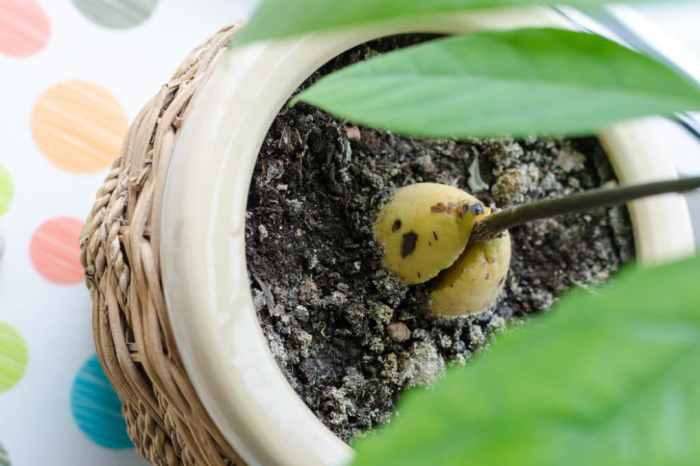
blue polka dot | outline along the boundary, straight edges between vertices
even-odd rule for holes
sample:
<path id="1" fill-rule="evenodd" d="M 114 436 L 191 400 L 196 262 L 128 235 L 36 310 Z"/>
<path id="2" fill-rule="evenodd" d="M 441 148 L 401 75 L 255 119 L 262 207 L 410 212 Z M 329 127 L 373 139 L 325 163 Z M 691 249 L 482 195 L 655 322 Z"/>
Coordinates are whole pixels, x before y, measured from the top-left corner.
<path id="1" fill-rule="evenodd" d="M 121 403 L 104 373 L 96 357 L 94 355 L 82 366 L 74 381 L 71 394 L 71 408 L 73 416 L 79 428 L 87 437 L 98 445 L 111 449 L 127 449 L 133 446 L 127 434 L 126 426 L 121 409 Z"/>

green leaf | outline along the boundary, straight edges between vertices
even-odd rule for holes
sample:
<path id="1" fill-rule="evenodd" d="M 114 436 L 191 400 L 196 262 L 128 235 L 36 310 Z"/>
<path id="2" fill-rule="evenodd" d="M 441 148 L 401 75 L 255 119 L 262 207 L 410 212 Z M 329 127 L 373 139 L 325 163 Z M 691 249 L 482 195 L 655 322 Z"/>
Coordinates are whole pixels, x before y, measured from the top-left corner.
<path id="1" fill-rule="evenodd" d="M 504 32 L 485 32 L 443 39 L 389 53 L 344 69 L 321 80 L 296 98 L 358 123 L 415 136 L 438 137 L 479 137 L 509 134 L 517 136 L 537 134 L 588 134 L 619 120 L 650 115 L 668 115 L 678 111 L 700 108 L 700 89 L 664 65 L 601 37 L 556 29 L 522 29 Z"/>
<path id="2" fill-rule="evenodd" d="M 651 270 L 635 270 L 622 274 L 618 281 L 594 294 L 579 292 L 561 301 L 554 312 L 500 338 L 488 352 L 466 367 L 454 370 L 432 389 L 410 392 L 399 406 L 400 416 L 384 429 L 358 443 L 355 466 L 697 466 L 700 456 L 700 339 L 700 258 L 684 262 Z"/>
<path id="3" fill-rule="evenodd" d="M 304 33 L 331 30 L 345 27 L 364 26 L 377 23 L 408 18 L 441 14 L 447 14 L 494 8 L 513 7 L 527 7 L 535 5 L 549 5 L 553 3 L 582 7 L 605 5 L 610 0 L 563 0 L 556 2 L 548 2 L 544 0 L 321 0 L 264 0 L 256 11 L 248 24 L 236 37 L 236 43 L 246 43 L 266 39 L 277 39 Z M 628 0 L 616 3 L 643 3 L 649 0 Z M 658 4 L 668 0 L 657 0 Z"/>

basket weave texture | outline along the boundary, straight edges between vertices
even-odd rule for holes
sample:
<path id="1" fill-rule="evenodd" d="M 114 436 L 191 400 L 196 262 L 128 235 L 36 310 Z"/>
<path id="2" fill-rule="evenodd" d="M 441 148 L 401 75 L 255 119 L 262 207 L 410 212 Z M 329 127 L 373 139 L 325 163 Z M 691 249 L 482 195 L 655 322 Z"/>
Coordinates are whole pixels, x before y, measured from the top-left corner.
<path id="1" fill-rule="evenodd" d="M 81 237 L 82 260 L 92 301 L 93 332 L 98 355 L 104 370 L 122 401 L 128 432 L 138 451 L 155 465 L 244 466 L 243 462 L 217 429 L 195 392 L 178 352 L 169 321 L 162 289 L 159 249 L 160 205 L 167 171 L 180 128 L 187 117 L 193 97 L 208 77 L 234 31 L 232 27 L 223 30 L 191 53 L 173 77 L 145 107 L 132 124 L 121 153 L 97 194 L 97 199 Z"/>

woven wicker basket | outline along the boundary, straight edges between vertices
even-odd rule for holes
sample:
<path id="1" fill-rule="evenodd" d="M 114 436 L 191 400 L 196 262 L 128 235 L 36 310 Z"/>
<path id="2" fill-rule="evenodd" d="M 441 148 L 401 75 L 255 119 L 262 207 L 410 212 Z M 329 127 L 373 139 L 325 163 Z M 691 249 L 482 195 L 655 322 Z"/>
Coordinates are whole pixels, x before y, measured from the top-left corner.
<path id="1" fill-rule="evenodd" d="M 197 250 L 175 261 L 172 257 L 184 248 L 171 238 L 179 236 L 178 225 L 195 221 L 201 206 L 187 196 L 214 188 L 202 186 L 216 176 L 218 159 L 210 154 L 213 135 L 227 135 L 233 130 L 225 114 L 213 115 L 212 108 L 221 105 L 217 92 L 231 85 L 231 77 L 240 75 L 232 57 L 223 60 L 222 49 L 235 30 L 228 27 L 192 53 L 176 73 L 134 120 L 123 150 L 99 192 L 81 239 L 82 259 L 93 304 L 93 331 L 99 357 L 122 402 L 129 434 L 140 452 L 155 465 L 219 466 L 252 464 L 317 466 L 337 463 L 349 451 L 304 406 L 286 383 L 270 354 L 262 335 L 236 335 L 257 343 L 237 349 L 236 360 L 249 359 L 278 374 L 270 379 L 248 372 L 235 374 L 237 366 L 231 359 L 231 344 L 223 351 L 211 329 L 226 326 L 211 308 L 216 307 L 194 292 L 195 299 L 176 299 L 168 292 L 175 288 L 208 287 L 207 279 L 190 270 L 193 260 L 202 271 L 205 254 L 200 249 L 209 232 L 199 235 L 200 239 L 184 245 Z M 408 31 L 447 32 L 516 25 L 523 23 L 523 14 L 454 17 L 432 25 L 401 25 L 394 29 L 367 31 L 314 42 L 303 39 L 277 48 L 270 56 L 284 57 L 288 66 L 307 61 L 271 100 L 266 110 L 271 118 L 297 84 L 334 53 L 379 35 Z M 692 252 L 692 235 L 685 203 L 674 196 L 634 204 L 631 208 L 640 259 L 659 260 Z M 674 171 L 664 157 L 672 145 L 651 143 L 659 121 L 649 121 L 608 130 L 602 139 L 623 182 L 667 176 Z M 270 406 L 270 397 L 284 399 L 268 411 L 284 412 L 293 418 L 297 431 L 280 429 L 274 436 L 267 432 L 270 421 L 257 408 L 228 395 L 233 391 L 246 392 L 261 406 Z M 247 183 L 240 180 L 252 173 L 254 144 L 248 144 L 249 154 L 236 153 L 246 168 L 234 167 L 238 177 L 237 197 L 245 196 Z M 194 171 L 193 167 L 207 173 L 196 180 L 194 191 L 187 192 L 173 180 L 173 172 Z M 196 340 L 184 338 L 182 329 L 197 326 L 197 319 L 210 319 L 207 326 L 199 326 Z M 234 283 L 224 279 L 225 286 L 247 287 L 245 272 Z M 252 303 L 248 298 L 246 319 L 257 327 Z M 264 49 L 237 58 L 262 60 Z M 198 139 L 191 135 L 218 124 L 217 129 Z M 180 286 L 167 285 L 176 268 Z M 170 220 L 173 205 L 182 211 L 178 220 Z M 173 170 L 183 156 L 190 165 Z M 228 231 L 230 224 L 223 221 L 215 231 Z M 233 145 L 223 136 L 219 148 Z M 665 131 L 656 141 L 676 136 Z M 169 196 L 165 178 L 177 196 Z M 248 424 L 236 431 L 237 421 Z M 265 76 L 254 76 L 266 86 Z M 274 380 L 272 387 L 259 383 Z M 234 257 L 242 268 L 245 260 Z M 246 105 L 259 107 L 256 100 Z M 201 101 L 192 106 L 194 96 Z M 246 104 L 247 95 L 238 103 Z"/>
<path id="2" fill-rule="evenodd" d="M 189 56 L 173 77 L 145 107 L 132 124 L 121 156 L 114 164 L 104 184 L 97 194 L 97 200 L 86 224 L 81 240 L 82 259 L 93 304 L 93 331 L 99 359 L 122 401 L 129 435 L 141 453 L 155 465 L 241 465 L 245 464 L 224 439 L 200 402 L 185 371 L 168 321 L 161 283 L 158 248 L 158 212 L 165 174 L 181 124 L 186 117 L 194 93 L 207 77 L 235 28 L 229 28 L 220 32 Z"/>

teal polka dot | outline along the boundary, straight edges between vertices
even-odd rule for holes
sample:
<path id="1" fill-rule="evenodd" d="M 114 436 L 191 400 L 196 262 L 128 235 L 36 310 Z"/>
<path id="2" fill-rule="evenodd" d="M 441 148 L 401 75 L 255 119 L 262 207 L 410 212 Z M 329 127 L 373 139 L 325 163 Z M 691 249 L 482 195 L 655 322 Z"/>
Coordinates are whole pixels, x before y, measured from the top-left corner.
<path id="1" fill-rule="evenodd" d="M 95 23 L 106 28 L 117 29 L 126 29 L 135 27 L 146 21 L 152 14 L 159 0 L 73 0 L 73 4 L 82 14 Z"/>
<path id="2" fill-rule="evenodd" d="M 92 356 L 80 369 L 73 384 L 70 403 L 73 416 L 80 430 L 92 441 L 100 446 L 111 449 L 127 449 L 133 446 L 127 434 L 126 426 L 121 409 L 121 403 L 101 367 L 96 357 Z"/>
<path id="3" fill-rule="evenodd" d="M 0 166 L 0 215 L 4 214 L 9 210 L 11 202 L 13 197 L 14 191 L 14 185 L 11 177 L 9 172 L 2 166 Z"/>
<path id="4" fill-rule="evenodd" d="M 4 448 L 2 444 L 0 444 L 0 466 L 11 466 L 11 462 L 9 456 L 9 455 Z"/>

